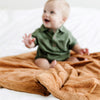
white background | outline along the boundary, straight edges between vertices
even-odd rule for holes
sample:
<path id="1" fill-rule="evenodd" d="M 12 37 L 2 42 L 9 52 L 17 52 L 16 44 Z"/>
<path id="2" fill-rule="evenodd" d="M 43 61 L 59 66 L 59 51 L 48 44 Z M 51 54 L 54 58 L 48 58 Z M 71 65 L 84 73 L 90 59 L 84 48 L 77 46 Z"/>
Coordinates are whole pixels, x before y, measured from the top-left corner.
<path id="1" fill-rule="evenodd" d="M 30 33 L 34 31 L 34 29 L 35 29 L 40 26 L 41 22 L 41 17 L 42 9 L 38 9 L 40 10 L 4 10 L 0 10 L 0 57 L 7 56 L 15 55 L 26 52 L 31 49 L 26 48 L 22 42 L 22 36 L 26 33 Z M 73 35 L 77 36 L 77 38 L 82 47 L 86 47 L 90 49 L 88 50 L 91 52 L 100 52 L 100 10 L 90 9 L 80 8 L 73 8 L 69 19 L 66 23 L 66 27 L 68 27 L 68 29 L 72 31 Z M 51 95 L 47 97 L 42 96 L 38 95 L 21 92 L 13 91 L 8 89 L 2 88 L 0 90 L 0 100 L 60 100 Z M 30 50 L 33 51 L 33 49 Z"/>
<path id="2" fill-rule="evenodd" d="M 43 7 L 43 6 L 47 0 L 0 0 L 0 9 L 31 9 Z M 76 6 L 90 8 L 99 8 L 100 10 L 100 0 L 67 0 L 65 1 L 69 2 L 70 5 L 76 7 Z"/>
<path id="3" fill-rule="evenodd" d="M 44 3 L 48 0 L 0 0 L 0 53 L 0 57 L 7 56 L 15 55 L 26 52 L 31 51 L 33 51 L 33 49 L 30 49 L 26 48 L 22 42 L 22 36 L 26 33 L 30 33 L 34 31 L 35 29 L 41 25 L 41 19 L 42 9 L 38 9 L 32 10 L 35 8 L 40 8 L 44 6 Z M 71 14 L 69 19 L 65 24 L 68 28 L 77 38 L 82 47 L 86 47 L 89 48 L 90 52 L 100 52 L 100 0 L 67 0 L 71 6 L 72 8 Z M 3 88 L 1 89 L 0 90 L 0 100 L 59 100 L 51 95 L 47 97 L 42 96 L 34 94 L 19 92 Z M 33 9 L 31 10 L 7 10 L 9 9 Z M 85 9 L 88 8 L 99 8 L 99 10 L 95 9 Z M 5 10 L 1 10 L 2 9 L 7 9 Z M 84 7 L 82 8 L 79 7 Z"/>

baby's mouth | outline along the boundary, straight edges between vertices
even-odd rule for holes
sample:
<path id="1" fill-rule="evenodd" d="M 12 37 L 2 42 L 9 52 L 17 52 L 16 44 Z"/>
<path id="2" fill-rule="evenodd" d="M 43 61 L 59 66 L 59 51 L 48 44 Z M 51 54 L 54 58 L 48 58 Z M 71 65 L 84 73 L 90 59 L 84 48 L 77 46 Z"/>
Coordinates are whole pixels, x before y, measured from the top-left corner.
<path id="1" fill-rule="evenodd" d="M 44 20 L 46 23 L 51 21 L 47 19 L 44 19 Z"/>

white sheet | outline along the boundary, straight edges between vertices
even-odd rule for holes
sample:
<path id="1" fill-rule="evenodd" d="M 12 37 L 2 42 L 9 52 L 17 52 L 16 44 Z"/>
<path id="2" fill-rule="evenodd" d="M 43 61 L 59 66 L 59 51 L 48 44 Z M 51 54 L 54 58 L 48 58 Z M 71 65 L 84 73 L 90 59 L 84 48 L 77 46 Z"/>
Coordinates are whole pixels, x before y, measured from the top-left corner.
<path id="1" fill-rule="evenodd" d="M 0 10 L 0 57 L 14 55 L 31 51 L 35 50 L 37 48 L 33 49 L 30 49 L 26 48 L 22 42 L 22 37 L 26 32 L 27 34 L 32 32 L 37 28 L 41 26 L 42 22 L 41 18 L 42 14 L 42 8 L 39 9 L 31 10 Z M 100 10 L 95 9 L 79 8 L 73 8 L 72 7 L 71 12 L 69 19 L 66 21 L 65 25 L 72 33 L 77 39 L 81 47 L 85 47 L 89 48 L 90 52 L 100 52 L 100 44 L 99 46 L 100 40 Z M 1 88 L 3 89 L 0 89 L 0 100 L 59 100 L 51 95 L 47 97 L 45 97 L 38 95 L 21 92 L 17 92 L 12 90 L 5 89 Z"/>

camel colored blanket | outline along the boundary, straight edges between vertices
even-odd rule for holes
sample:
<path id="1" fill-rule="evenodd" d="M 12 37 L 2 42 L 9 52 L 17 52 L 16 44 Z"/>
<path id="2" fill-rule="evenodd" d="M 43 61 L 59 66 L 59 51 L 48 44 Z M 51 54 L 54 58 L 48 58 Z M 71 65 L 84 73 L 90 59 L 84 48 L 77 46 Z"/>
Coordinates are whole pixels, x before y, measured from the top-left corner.
<path id="1" fill-rule="evenodd" d="M 70 63 L 66 61 L 61 62 L 59 61 L 55 67 L 56 68 L 51 68 L 48 70 L 44 70 L 38 67 L 34 64 L 34 58 L 36 54 L 36 52 L 28 52 L 30 53 L 26 53 L 14 56 L 11 56 L 0 58 L 0 87 L 2 87 L 18 91 L 20 91 L 38 94 L 48 96 L 50 93 L 61 100 L 100 100 L 100 53 L 91 53 L 90 55 L 86 55 L 82 56 L 83 55 L 77 55 L 73 53 L 72 54 L 71 56 L 74 56 L 81 60 L 79 61 L 81 62 L 74 63 Z M 83 61 L 84 57 L 85 58 L 89 59 L 87 61 Z"/>

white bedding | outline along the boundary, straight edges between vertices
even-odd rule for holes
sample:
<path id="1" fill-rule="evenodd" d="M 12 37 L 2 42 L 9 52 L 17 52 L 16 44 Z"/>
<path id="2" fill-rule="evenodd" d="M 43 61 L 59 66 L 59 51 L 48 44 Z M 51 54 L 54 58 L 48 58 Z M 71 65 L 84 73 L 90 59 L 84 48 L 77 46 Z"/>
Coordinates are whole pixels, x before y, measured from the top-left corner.
<path id="1" fill-rule="evenodd" d="M 27 34 L 32 32 L 37 28 L 41 26 L 42 22 L 41 18 L 42 14 L 42 8 L 38 8 L 40 9 L 30 10 L 0 10 L 0 57 L 8 56 L 12 55 L 16 55 L 18 54 L 27 52 L 32 51 L 37 49 L 29 49 L 25 47 L 22 41 L 22 38 L 25 33 L 27 33 Z M 100 52 L 100 14 L 100 10 L 89 8 L 73 8 L 72 7 L 71 12 L 69 19 L 66 21 L 65 25 L 72 33 L 77 39 L 81 47 L 85 47 L 89 48 L 90 52 Z M 41 95 L 31 94 L 22 92 L 18 92 L 11 90 L 5 89 L 1 88 L 3 89 L 0 89 L 0 100 L 59 100 L 51 95 L 47 97 L 39 96 Z"/>

